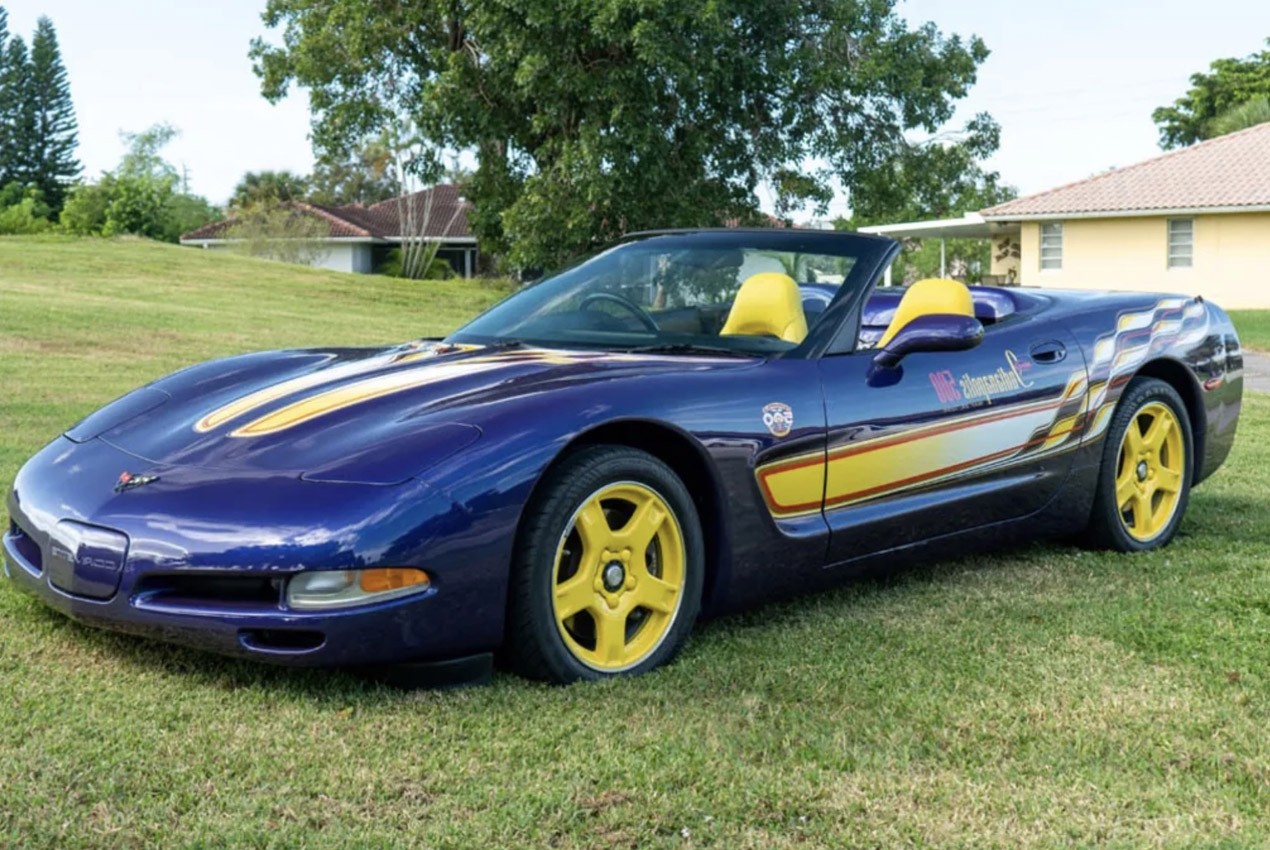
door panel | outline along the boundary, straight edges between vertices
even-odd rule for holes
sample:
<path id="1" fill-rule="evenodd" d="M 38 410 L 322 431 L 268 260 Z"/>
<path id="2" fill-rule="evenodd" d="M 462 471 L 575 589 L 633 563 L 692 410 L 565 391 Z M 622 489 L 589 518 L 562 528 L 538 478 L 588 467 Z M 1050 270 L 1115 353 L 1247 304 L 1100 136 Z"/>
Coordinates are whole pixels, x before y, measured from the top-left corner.
<path id="1" fill-rule="evenodd" d="M 969 352 L 912 354 L 902 362 L 900 378 L 889 386 L 869 386 L 870 351 L 821 360 L 829 432 L 824 507 L 831 533 L 828 563 L 836 563 L 956 531 L 1025 516 L 1042 508 L 1056 493 L 1070 468 L 1070 451 L 1079 444 L 1075 431 L 1085 412 L 1087 381 L 1079 347 L 1065 330 L 1021 316 L 987 329 L 983 343 Z"/>

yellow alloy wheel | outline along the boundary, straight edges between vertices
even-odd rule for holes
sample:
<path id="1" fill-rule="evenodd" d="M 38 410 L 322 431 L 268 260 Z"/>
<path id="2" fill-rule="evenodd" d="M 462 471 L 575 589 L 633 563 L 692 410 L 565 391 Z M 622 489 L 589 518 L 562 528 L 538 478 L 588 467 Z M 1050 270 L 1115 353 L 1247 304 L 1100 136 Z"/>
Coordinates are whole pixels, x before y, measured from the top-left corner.
<path id="1" fill-rule="evenodd" d="M 670 632 L 681 607 L 685 590 L 686 548 L 678 520 L 664 498 L 645 485 L 630 481 L 605 485 L 582 502 L 561 539 L 556 557 L 552 598 L 555 621 L 567 648 L 579 662 L 599 671 L 619 672 L 636 666 L 656 651 Z"/>
<path id="2" fill-rule="evenodd" d="M 1124 528 L 1131 537 L 1142 542 L 1151 540 L 1163 532 L 1170 524 L 1180 504 L 1185 466 L 1185 435 L 1174 411 L 1163 402 L 1150 402 L 1139 409 L 1125 430 L 1120 449 L 1116 480 L 1116 502 Z"/>

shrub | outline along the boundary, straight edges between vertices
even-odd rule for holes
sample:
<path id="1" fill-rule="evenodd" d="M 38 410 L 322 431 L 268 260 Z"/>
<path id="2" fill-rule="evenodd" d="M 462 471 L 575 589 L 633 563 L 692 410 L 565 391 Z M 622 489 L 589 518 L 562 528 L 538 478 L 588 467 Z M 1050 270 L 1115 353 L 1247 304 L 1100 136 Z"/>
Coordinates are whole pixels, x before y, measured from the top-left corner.
<path id="1" fill-rule="evenodd" d="M 52 226 L 50 222 L 39 214 L 37 202 L 34 198 L 28 197 L 18 203 L 0 209 L 0 235 L 25 235 L 39 233 L 49 230 Z"/>
<path id="2" fill-rule="evenodd" d="M 452 278 L 456 274 L 450 264 L 443 259 L 434 256 L 425 266 L 423 272 L 418 279 L 437 280 L 446 280 Z M 378 273 L 386 276 L 400 278 L 405 276 L 402 271 L 403 255 L 401 248 L 394 248 L 389 252 L 387 257 L 377 270 Z"/>

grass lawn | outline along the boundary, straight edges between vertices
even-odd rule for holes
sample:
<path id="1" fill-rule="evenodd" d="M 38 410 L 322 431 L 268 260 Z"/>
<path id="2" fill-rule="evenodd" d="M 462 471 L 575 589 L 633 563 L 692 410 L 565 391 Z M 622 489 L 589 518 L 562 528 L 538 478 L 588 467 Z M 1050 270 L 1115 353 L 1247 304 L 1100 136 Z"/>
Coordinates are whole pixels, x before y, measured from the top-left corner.
<path id="1" fill-rule="evenodd" d="M 662 847 L 777 848 L 1267 847 L 1270 835 L 1270 396 L 1248 398 L 1235 458 L 1195 494 L 1178 543 L 1156 554 L 1126 558 L 1048 544 L 983 558 L 931 564 L 888 581 L 867 582 L 702 626 L 678 664 L 643 678 L 560 689 L 500 675 L 490 688 L 401 694 L 342 674 L 286 671 L 213 657 L 81 628 L 0 585 L 0 848 Z M 227 352 L 302 344 L 381 342 L 443 332 L 498 294 L 467 283 L 418 285 L 316 272 L 136 242 L 0 240 L 0 479 L 8 482 L 24 458 L 86 411 L 131 387 L 184 364 Z"/>
<path id="2" fill-rule="evenodd" d="M 1241 343 L 1244 347 L 1270 353 L 1270 310 L 1245 310 L 1243 311 L 1232 311 L 1230 314 L 1240 336 Z"/>

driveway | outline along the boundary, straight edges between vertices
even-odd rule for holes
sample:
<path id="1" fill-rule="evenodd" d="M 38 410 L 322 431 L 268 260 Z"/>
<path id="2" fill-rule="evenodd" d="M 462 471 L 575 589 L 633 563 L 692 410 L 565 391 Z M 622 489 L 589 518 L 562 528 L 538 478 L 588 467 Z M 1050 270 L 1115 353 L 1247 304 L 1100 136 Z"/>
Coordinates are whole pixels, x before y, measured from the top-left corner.
<path id="1" fill-rule="evenodd" d="M 1244 375 L 1245 389 L 1254 391 L 1270 393 L 1270 355 L 1262 353 L 1252 352 L 1245 350 L 1243 354 L 1244 358 Z"/>

